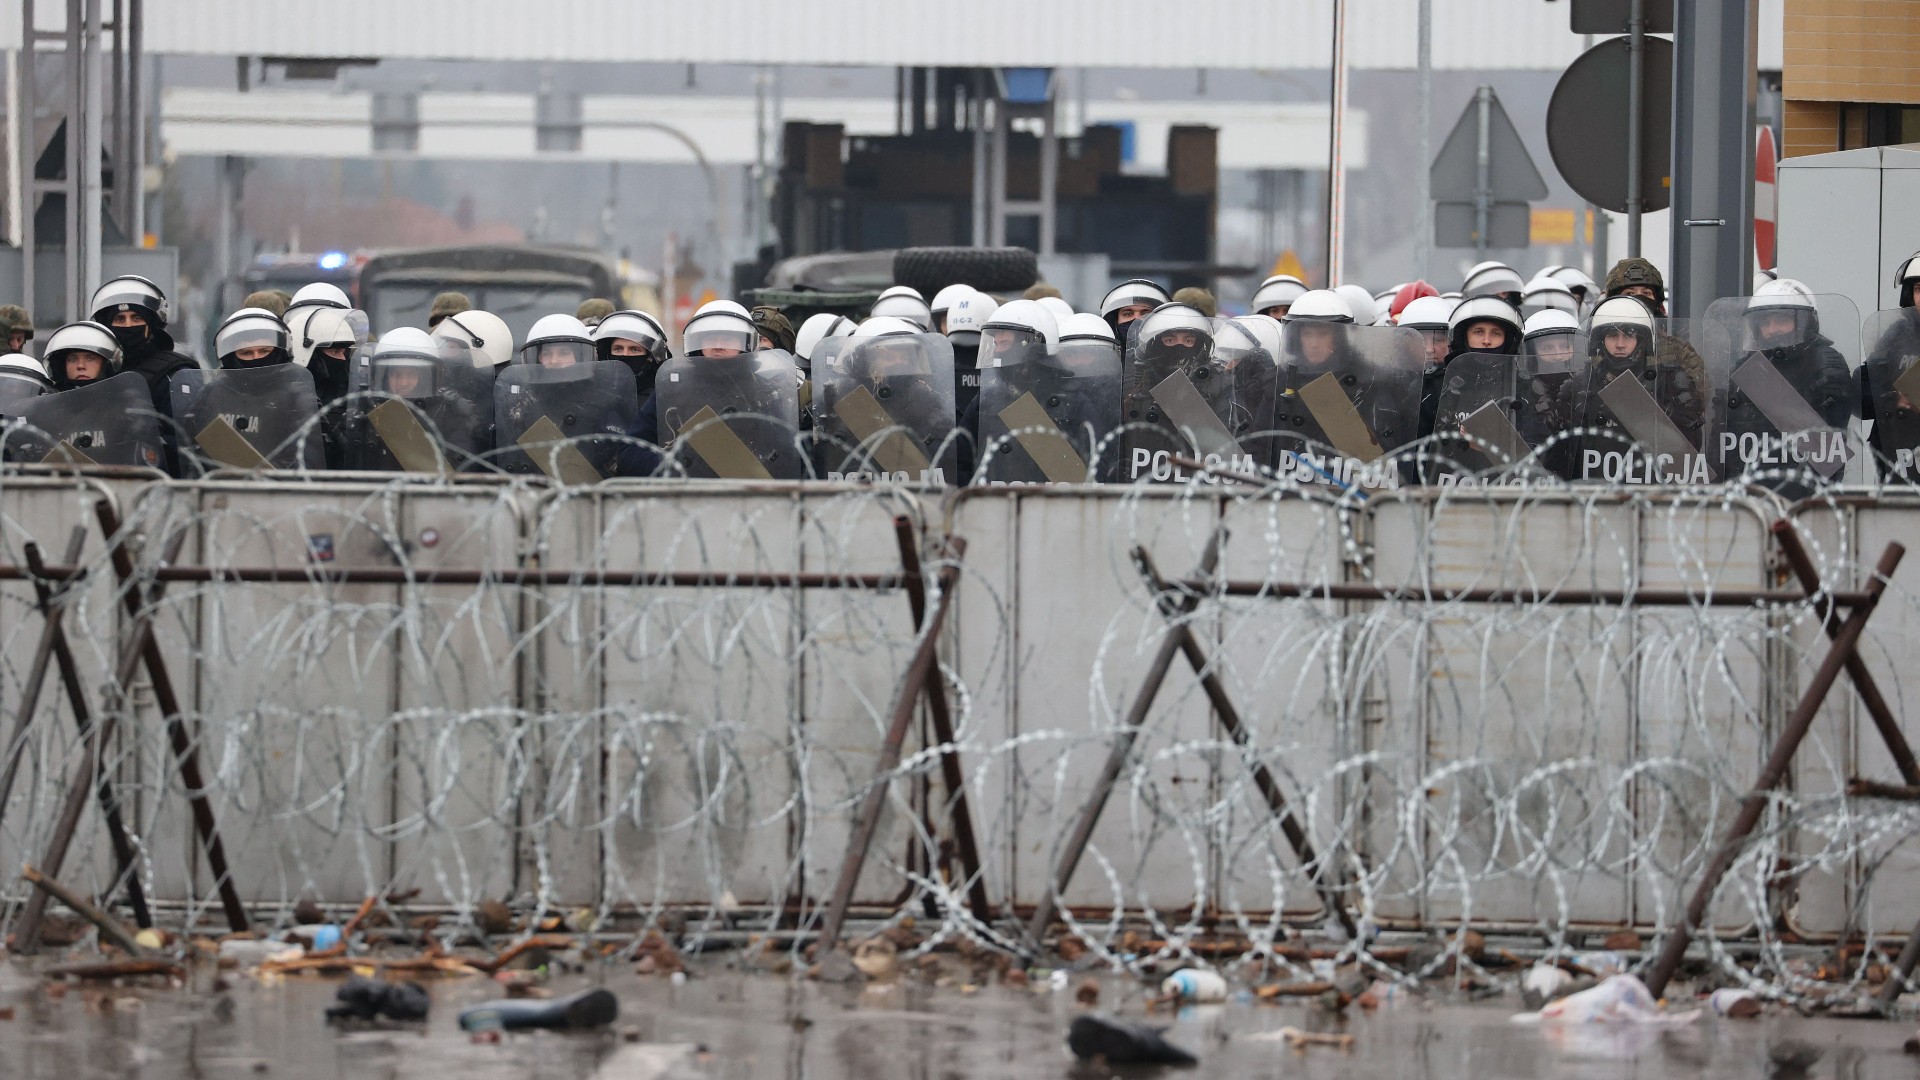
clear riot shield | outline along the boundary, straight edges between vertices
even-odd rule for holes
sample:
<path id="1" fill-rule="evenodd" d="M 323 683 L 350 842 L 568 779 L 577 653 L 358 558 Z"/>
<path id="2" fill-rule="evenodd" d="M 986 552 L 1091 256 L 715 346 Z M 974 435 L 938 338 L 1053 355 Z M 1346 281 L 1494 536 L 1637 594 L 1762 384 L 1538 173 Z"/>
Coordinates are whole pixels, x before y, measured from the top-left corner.
<path id="1" fill-rule="evenodd" d="M 1420 333 L 1407 328 L 1346 325 L 1302 320 L 1285 323 L 1273 426 L 1276 445 L 1276 473 L 1303 483 L 1323 483 L 1341 487 L 1380 488 L 1398 486 L 1400 473 L 1390 454 L 1418 438 L 1425 349 Z"/>
<path id="2" fill-rule="evenodd" d="M 158 416 L 154 413 L 151 392 L 143 376 L 128 372 L 100 381 L 18 402 L 13 408 L 18 421 L 4 435 L 5 459 L 20 462 L 52 462 L 166 468 Z"/>
<path id="3" fill-rule="evenodd" d="M 662 366 L 656 380 L 659 431 L 674 464 L 668 467 L 690 477 L 744 480 L 794 480 L 804 478 L 806 467 L 799 441 L 800 373 L 792 356 L 781 350 L 764 350 L 726 359 L 677 356 Z"/>
<path id="4" fill-rule="evenodd" d="M 227 468 L 250 470 L 322 469 L 324 464 L 319 425 L 314 421 L 318 411 L 318 400 L 312 373 L 295 365 L 284 364 L 252 369 L 186 369 L 175 374 L 171 381 L 172 416 L 178 430 L 182 468 L 190 472 Z"/>
<path id="5" fill-rule="evenodd" d="M 1432 467 L 1422 467 L 1423 474 L 1481 474 L 1511 468 L 1525 458 L 1532 448 L 1522 431 L 1526 408 L 1522 395 L 1528 376 L 1522 356 L 1490 353 L 1464 353 L 1450 359 L 1443 370 L 1437 400 L 1433 438 L 1426 453 Z"/>
<path id="6" fill-rule="evenodd" d="M 440 353 L 438 359 L 410 358 L 378 360 L 367 350 L 358 350 L 353 358 L 355 400 L 349 409 L 347 467 L 364 471 L 432 473 L 470 471 L 478 467 L 492 446 L 494 370 L 490 367 L 474 367 L 467 346 L 442 338 L 434 342 Z"/>
<path id="7" fill-rule="evenodd" d="M 900 482 L 949 484 L 964 479 L 955 476 L 957 455 L 952 436 L 955 425 L 951 343 L 942 335 L 922 334 L 850 339 L 827 368 L 816 356 L 812 397 L 818 470 L 825 478 L 880 477 Z"/>
<path id="8" fill-rule="evenodd" d="M 1709 449 L 1722 477 L 1746 475 L 1793 498 L 1804 497 L 1820 486 L 1863 477 L 1863 428 L 1855 422 L 1859 412 L 1857 371 L 1860 360 L 1860 322 L 1855 304 L 1846 296 L 1831 294 L 1808 296 L 1806 306 L 1789 305 L 1779 296 L 1723 298 L 1709 306 L 1698 338 L 1713 386 L 1725 389 L 1715 395 Z"/>
<path id="9" fill-rule="evenodd" d="M 1216 348 L 1222 333 L 1239 334 L 1241 329 L 1227 320 L 1199 318 L 1187 312 L 1162 312 L 1131 322 L 1126 364 L 1122 374 L 1121 443 L 1118 469 L 1120 482 L 1185 483 L 1197 478 L 1175 459 L 1192 460 L 1233 472 L 1256 473 L 1272 459 L 1259 439 L 1270 424 L 1273 395 L 1263 359 L 1237 350 Z"/>
<path id="10" fill-rule="evenodd" d="M 1911 483 L 1920 481 L 1920 465 L 1916 465 L 1916 455 L 1920 453 L 1920 308 L 1895 308 L 1874 313 L 1865 320 L 1862 337 L 1864 349 L 1861 413 L 1868 422 L 1868 439 L 1880 479 Z"/>
<path id="11" fill-rule="evenodd" d="M 1085 483 L 1112 480 L 1119 453 L 1110 437 L 1120 423 L 1121 355 L 1117 343 L 1099 340 L 1078 340 L 1061 344 L 1053 354 L 1026 358 L 1023 362 L 985 367 L 980 372 L 979 437 L 981 472 L 990 483 Z"/>
<path id="12" fill-rule="evenodd" d="M 615 474 L 630 434 L 638 428 L 638 400 L 633 373 L 624 364 L 589 362 L 558 367 L 511 363 L 498 375 L 493 388 L 495 442 L 494 463 L 505 472 L 524 475 L 545 475 L 566 485 L 590 484 Z"/>
<path id="13" fill-rule="evenodd" d="M 1684 320 L 1655 320 L 1652 349 L 1623 337 L 1613 347 L 1589 334 L 1580 369 L 1562 385 L 1555 407 L 1551 461 L 1555 471 L 1569 481 L 1631 485 L 1703 485 L 1717 482 L 1722 476 L 1709 450 L 1716 390 L 1693 327 Z"/>

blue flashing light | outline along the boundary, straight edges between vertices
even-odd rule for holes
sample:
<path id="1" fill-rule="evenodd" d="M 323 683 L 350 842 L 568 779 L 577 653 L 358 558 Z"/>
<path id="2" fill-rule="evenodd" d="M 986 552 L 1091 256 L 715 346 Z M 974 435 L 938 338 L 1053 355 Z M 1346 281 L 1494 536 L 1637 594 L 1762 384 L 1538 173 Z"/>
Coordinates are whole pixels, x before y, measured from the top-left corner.
<path id="1" fill-rule="evenodd" d="M 348 261 L 345 252 L 335 251 L 329 251 L 322 254 L 318 260 L 318 267 L 323 270 L 333 270 L 341 267 Z"/>

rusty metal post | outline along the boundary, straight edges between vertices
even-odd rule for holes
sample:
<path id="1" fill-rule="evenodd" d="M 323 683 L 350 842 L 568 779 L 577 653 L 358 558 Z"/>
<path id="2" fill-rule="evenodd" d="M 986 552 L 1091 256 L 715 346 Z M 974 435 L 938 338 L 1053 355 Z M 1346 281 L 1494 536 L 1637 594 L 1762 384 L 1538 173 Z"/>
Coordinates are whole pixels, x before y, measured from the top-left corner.
<path id="1" fill-rule="evenodd" d="M 925 688 L 933 732 L 941 747 L 940 761 L 956 845 L 963 869 L 968 876 L 968 900 L 970 912 L 984 925 L 990 923 L 993 913 L 984 878 L 983 865 L 966 794 L 964 774 L 955 740 L 955 733 L 943 683 L 936 667 L 928 672 Z M 903 515 L 895 518 L 895 529 L 901 557 L 906 591 L 915 625 L 922 625 L 925 619 L 926 599 L 921 563 L 910 520 Z"/>
<path id="2" fill-rule="evenodd" d="M 171 747 L 189 802 L 194 822 L 231 931 L 241 932 L 248 928 L 248 917 L 231 875 L 199 763 L 196 741 L 187 724 L 168 672 L 164 655 L 147 619 L 147 629 L 137 644 L 154 691 L 155 701 L 164 718 Z M 113 568 L 121 586 L 123 604 L 129 614 L 138 620 L 153 601 L 140 586 L 131 554 L 127 550 L 118 514 L 107 499 L 96 502 L 95 510 L 109 545 Z M 183 537 L 177 533 L 166 562 Z"/>
<path id="3" fill-rule="evenodd" d="M 1661 996 L 1684 956 L 1694 928 L 1702 924 L 1715 891 L 1765 810 L 1769 794 L 1784 778 L 1819 709 L 1855 649 L 1867 623 L 1904 554 L 1904 545 L 1891 542 L 1881 556 L 1863 603 L 1854 608 L 1830 644 L 1828 652 L 1801 697 L 1728 832 L 1714 854 L 1679 923 L 1671 931 L 1658 958 L 1644 981 L 1655 997 Z"/>
<path id="4" fill-rule="evenodd" d="M 1884 742 L 1901 777 L 1908 786 L 1920 786 L 1920 767 L 1898 723 L 1865 662 L 1856 652 L 1848 652 L 1845 669 Z M 1789 520 L 1782 519 L 1772 527 L 1772 531 L 1793 573 L 1807 593 L 1810 600 L 1820 593 L 1823 587 L 1818 573 L 1796 529 Z M 1821 615 L 1829 639 L 1838 637 L 1843 621 L 1837 609 L 1829 606 Z"/>
<path id="5" fill-rule="evenodd" d="M 1326 880 L 1327 865 L 1323 864 L 1266 764 L 1257 762 L 1252 767 L 1252 777 L 1289 844 L 1309 874 L 1324 906 L 1339 922 L 1350 939 L 1357 939 L 1358 931 L 1351 914 L 1341 902 L 1338 889 Z M 1217 676 L 1189 623 L 1171 622 L 1171 629 L 1224 727 L 1236 744 L 1244 749 L 1251 745 L 1251 739 L 1228 692 Z M 1135 550 L 1135 562 L 1155 595 L 1163 613 L 1170 613 L 1171 607 L 1167 585 L 1144 546 Z"/>
<path id="6" fill-rule="evenodd" d="M 1028 945 L 1037 951 L 1057 910 L 1057 906 L 1089 844 L 1113 790 L 1130 759 L 1134 745 L 1182 643 L 1175 633 L 1164 635 L 1120 728 L 1115 733 L 1109 755 L 1075 826 L 1075 830 L 1066 843 L 1048 887 L 1038 899 L 1027 930 Z M 1176 602 L 1168 598 L 1159 608 L 1171 623 L 1190 614 L 1199 604 L 1200 594 L 1189 591 Z M 1211 575 L 1218 561 L 1223 532 L 1217 530 L 1204 550 L 1195 577 Z"/>
<path id="7" fill-rule="evenodd" d="M 861 802 L 842 868 L 822 922 L 819 955 L 826 956 L 837 944 L 852 897 L 878 826 L 890 786 L 890 774 L 899 767 L 901 751 L 919 699 L 927 693 L 929 679 L 934 676 L 940 634 L 957 587 L 958 561 L 964 557 L 965 540 L 957 537 L 950 539 L 951 561 L 938 574 L 941 593 L 932 617 L 922 627 L 921 638 L 897 696 L 872 781 Z"/>
<path id="8" fill-rule="evenodd" d="M 5 762 L 0 768 L 0 821 L 4 818 L 21 757 L 25 751 L 25 743 L 53 655 L 55 639 L 60 636 L 60 627 L 64 619 L 67 599 L 75 583 L 70 579 L 51 589 L 42 580 L 36 579 L 35 584 L 43 625 L 27 675 L 22 684 L 20 702 L 12 732 L 4 746 Z M 77 562 L 84 546 L 86 528 L 77 525 L 71 534 L 62 565 L 72 566 Z M 37 561 L 37 548 L 29 543 L 29 562 Z"/>

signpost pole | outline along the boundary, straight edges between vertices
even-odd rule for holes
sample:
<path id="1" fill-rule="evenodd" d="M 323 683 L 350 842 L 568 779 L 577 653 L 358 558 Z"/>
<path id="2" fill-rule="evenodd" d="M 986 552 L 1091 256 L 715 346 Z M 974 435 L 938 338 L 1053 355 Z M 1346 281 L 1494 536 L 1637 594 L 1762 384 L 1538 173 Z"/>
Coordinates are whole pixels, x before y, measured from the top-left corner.
<path id="1" fill-rule="evenodd" d="M 1429 276 L 1433 235 L 1433 203 L 1430 167 L 1433 155 L 1431 135 L 1432 119 L 1432 0 L 1419 0 L 1418 17 L 1418 79 L 1419 87 L 1418 132 L 1419 157 L 1422 167 L 1416 171 L 1415 273 L 1423 281 Z"/>
<path id="2" fill-rule="evenodd" d="M 1487 255 L 1491 225 L 1490 126 L 1491 87 L 1484 86 L 1477 88 L 1475 99 L 1476 121 L 1476 178 L 1474 194 L 1476 261 L 1484 261 Z"/>
<path id="3" fill-rule="evenodd" d="M 1689 0 L 1676 6 L 1673 150 L 1674 211 L 1671 226 L 1670 311 L 1674 318 L 1699 319 L 1714 298 L 1744 295 L 1751 289 L 1752 251 L 1755 68 L 1758 8 L 1754 0 Z"/>
<path id="4" fill-rule="evenodd" d="M 1629 59 L 1627 180 L 1628 258 L 1638 258 L 1641 253 L 1642 212 L 1644 193 L 1642 189 L 1644 60 L 1645 54 L 1645 21 L 1644 0 L 1631 0 L 1628 28 Z"/>

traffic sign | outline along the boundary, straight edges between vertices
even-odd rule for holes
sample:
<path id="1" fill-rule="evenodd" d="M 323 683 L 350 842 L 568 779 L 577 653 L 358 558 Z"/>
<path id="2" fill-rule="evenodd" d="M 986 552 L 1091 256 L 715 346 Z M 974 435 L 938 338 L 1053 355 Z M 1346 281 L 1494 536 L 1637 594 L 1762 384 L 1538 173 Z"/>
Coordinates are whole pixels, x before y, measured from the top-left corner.
<path id="1" fill-rule="evenodd" d="M 1627 212 L 1628 117 L 1630 56 L 1626 37 L 1600 42 L 1576 60 L 1559 79 L 1547 109 L 1547 131 L 1550 154 L 1568 185 L 1589 202 L 1614 212 Z M 1671 195 L 1671 139 L 1674 45 L 1665 38 L 1645 37 L 1644 84 L 1642 95 L 1641 210 L 1649 212 L 1668 208 Z"/>
<path id="2" fill-rule="evenodd" d="M 1777 148 L 1771 126 L 1763 124 L 1757 128 L 1754 176 L 1754 250 L 1757 264 L 1760 268 L 1773 269 L 1776 263 L 1777 188 L 1776 183 Z"/>
<path id="3" fill-rule="evenodd" d="M 1571 30 L 1575 34 L 1623 35 L 1628 33 L 1633 0 L 1574 0 L 1571 4 Z M 1674 0 L 1641 0 L 1643 7 L 1644 33 L 1669 34 L 1675 32 Z"/>
<path id="4" fill-rule="evenodd" d="M 1530 201 L 1546 197 L 1548 189 L 1523 140 L 1491 88 L 1481 86 L 1450 133 L 1430 169 L 1431 194 L 1435 202 L 1435 245 L 1442 247 L 1527 247 L 1530 231 Z"/>

